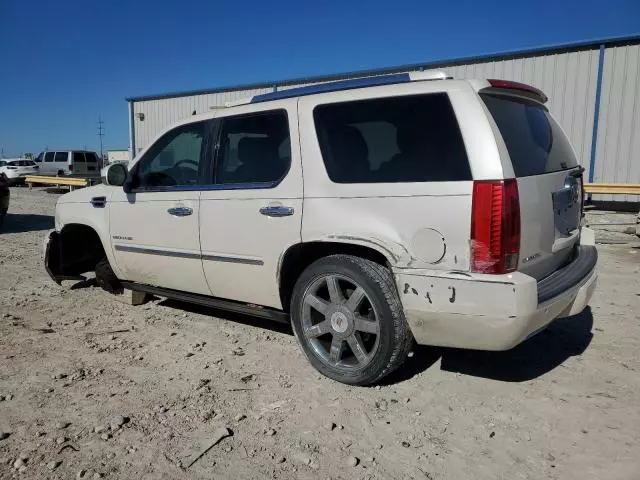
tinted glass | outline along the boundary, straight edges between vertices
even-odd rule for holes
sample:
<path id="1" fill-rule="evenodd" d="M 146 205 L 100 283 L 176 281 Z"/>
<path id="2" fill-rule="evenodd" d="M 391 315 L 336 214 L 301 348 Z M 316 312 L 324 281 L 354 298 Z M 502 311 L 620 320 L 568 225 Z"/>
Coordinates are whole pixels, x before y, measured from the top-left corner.
<path id="1" fill-rule="evenodd" d="M 370 183 L 452 181 L 472 180 L 469 165 L 461 134 L 449 98 L 445 93 L 424 95 L 396 97 L 322 105 L 315 108 L 314 116 L 322 154 L 328 174 L 332 181 L 339 183 Z"/>
<path id="2" fill-rule="evenodd" d="M 181 126 L 167 133 L 156 142 L 140 161 L 137 168 L 137 186 L 148 187 L 181 186 L 195 185 L 199 183 L 203 140 L 205 128 L 205 122 L 198 122 Z"/>
<path id="3" fill-rule="evenodd" d="M 531 100 L 511 96 L 492 94 L 480 94 L 494 119 L 501 133 L 510 156 L 514 171 L 517 177 L 536 175 L 573 168 L 578 164 L 567 137 L 550 115 L 544 106 Z"/>
<path id="4" fill-rule="evenodd" d="M 290 141 L 287 116 L 285 110 L 238 117 L 228 117 L 223 120 L 220 138 L 220 146 L 216 164 L 215 181 L 219 184 L 257 183 L 275 182 L 281 179 L 288 170 L 291 158 Z"/>
<path id="5" fill-rule="evenodd" d="M 46 152 L 45 157 L 45 162 L 53 162 L 54 160 L 55 152 Z"/>
<path id="6" fill-rule="evenodd" d="M 85 163 L 85 154 L 82 152 L 73 152 L 73 161 L 74 163 L 78 162 Z"/>
<path id="7" fill-rule="evenodd" d="M 6 166 L 7 163 L 4 161 L 0 161 L 0 167 L 2 167 Z"/>
<path id="8" fill-rule="evenodd" d="M 85 152 L 86 161 L 89 162 L 95 163 L 99 160 L 98 159 L 95 153 L 91 152 Z"/>
<path id="9" fill-rule="evenodd" d="M 15 166 L 34 166 L 35 164 L 33 161 L 29 160 L 14 160 L 16 161 L 12 161 L 8 162 L 8 165 Z"/>
<path id="10" fill-rule="evenodd" d="M 54 161 L 57 162 L 67 162 L 68 160 L 68 152 L 56 152 Z"/>
<path id="11" fill-rule="evenodd" d="M 41 153 L 36 157 L 35 162 L 38 162 L 39 163 L 43 161 L 44 155 L 45 154 Z"/>

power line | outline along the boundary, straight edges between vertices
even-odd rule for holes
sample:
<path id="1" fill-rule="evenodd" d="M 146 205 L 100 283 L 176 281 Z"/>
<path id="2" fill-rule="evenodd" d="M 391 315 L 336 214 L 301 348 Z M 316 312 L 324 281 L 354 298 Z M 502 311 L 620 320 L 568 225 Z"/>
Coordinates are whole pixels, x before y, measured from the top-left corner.
<path id="1" fill-rule="evenodd" d="M 103 154 L 103 144 L 104 130 L 104 126 L 103 128 L 104 123 L 101 119 L 100 115 L 99 117 L 98 124 L 98 135 L 100 139 L 100 157 L 102 160 Z"/>

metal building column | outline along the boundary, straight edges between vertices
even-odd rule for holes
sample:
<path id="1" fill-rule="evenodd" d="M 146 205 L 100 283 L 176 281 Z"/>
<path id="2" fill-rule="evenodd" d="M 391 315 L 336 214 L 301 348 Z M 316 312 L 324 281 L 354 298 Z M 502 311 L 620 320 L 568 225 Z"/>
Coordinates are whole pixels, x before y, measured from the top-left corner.
<path id="1" fill-rule="evenodd" d="M 601 43 L 599 50 L 599 55 L 597 76 L 595 100 L 594 116 L 591 147 L 591 153 L 589 167 L 589 174 L 588 179 L 589 183 L 593 183 L 595 171 L 596 150 L 597 144 L 598 128 L 600 107 L 601 99 L 602 81 L 605 52 L 605 45 Z"/>
<path id="2" fill-rule="evenodd" d="M 131 158 L 132 160 L 136 157 L 135 136 L 135 131 L 134 104 L 133 100 L 128 102 L 129 116 L 129 137 Z"/>

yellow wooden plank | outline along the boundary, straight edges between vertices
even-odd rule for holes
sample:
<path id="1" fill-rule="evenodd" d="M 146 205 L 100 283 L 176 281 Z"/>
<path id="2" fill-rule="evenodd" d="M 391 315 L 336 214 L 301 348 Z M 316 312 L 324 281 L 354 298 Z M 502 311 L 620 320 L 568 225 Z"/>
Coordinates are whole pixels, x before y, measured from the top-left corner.
<path id="1" fill-rule="evenodd" d="M 88 184 L 87 179 L 81 178 L 64 177 L 46 176 L 26 176 L 24 180 L 28 183 L 55 184 L 59 185 L 78 186 L 87 186 Z"/>
<path id="2" fill-rule="evenodd" d="M 597 194 L 617 194 L 636 195 L 640 195 L 640 184 L 626 184 L 604 183 L 592 183 L 590 184 L 585 184 L 584 189 L 586 193 Z"/>

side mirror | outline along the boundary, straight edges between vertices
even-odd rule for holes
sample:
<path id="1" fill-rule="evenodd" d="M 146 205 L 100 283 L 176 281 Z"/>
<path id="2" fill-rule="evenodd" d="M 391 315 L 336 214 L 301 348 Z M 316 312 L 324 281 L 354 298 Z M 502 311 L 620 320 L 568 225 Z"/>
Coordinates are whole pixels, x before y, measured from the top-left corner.
<path id="1" fill-rule="evenodd" d="M 125 165 L 119 163 L 115 163 L 109 165 L 103 169 L 101 175 L 103 184 L 111 186 L 116 186 L 120 187 L 124 185 L 128 175 L 128 171 Z"/>

